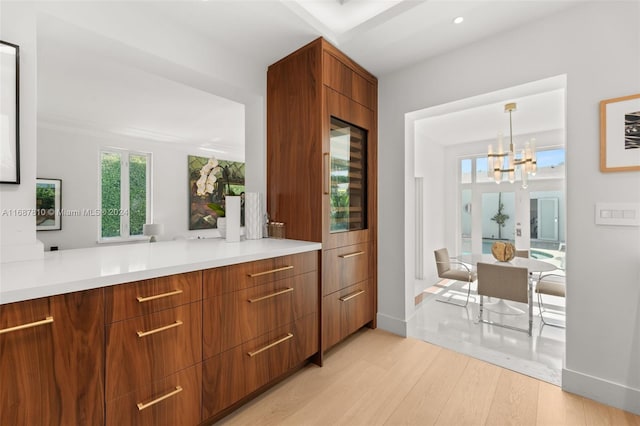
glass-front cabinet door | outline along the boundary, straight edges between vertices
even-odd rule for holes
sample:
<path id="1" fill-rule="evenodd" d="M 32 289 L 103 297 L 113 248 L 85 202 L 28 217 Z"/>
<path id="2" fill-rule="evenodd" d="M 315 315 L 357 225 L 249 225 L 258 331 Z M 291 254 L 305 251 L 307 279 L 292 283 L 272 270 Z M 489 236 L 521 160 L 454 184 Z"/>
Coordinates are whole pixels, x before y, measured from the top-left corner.
<path id="1" fill-rule="evenodd" d="M 367 179 L 366 163 L 367 131 L 363 129 L 332 116 L 330 122 L 330 148 L 329 153 L 330 169 L 330 194 L 329 229 L 330 233 L 336 233 L 366 229 L 367 213 L 366 209 Z"/>

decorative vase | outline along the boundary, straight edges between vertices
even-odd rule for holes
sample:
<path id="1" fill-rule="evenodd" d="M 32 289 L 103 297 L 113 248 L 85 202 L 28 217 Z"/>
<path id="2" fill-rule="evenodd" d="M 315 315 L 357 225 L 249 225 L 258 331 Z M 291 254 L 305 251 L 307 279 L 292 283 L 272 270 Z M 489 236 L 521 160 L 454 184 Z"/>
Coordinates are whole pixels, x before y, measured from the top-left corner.
<path id="1" fill-rule="evenodd" d="M 262 238 L 263 218 L 264 214 L 262 210 L 261 194 L 256 192 L 247 192 L 245 195 L 245 207 L 244 211 L 245 219 L 245 236 L 247 240 L 258 239 Z"/>
<path id="2" fill-rule="evenodd" d="M 226 238 L 226 217 L 218 217 L 216 222 L 217 228 L 222 238 Z"/>
<path id="3" fill-rule="evenodd" d="M 225 196 L 226 236 L 226 242 L 239 242 L 240 240 L 240 201 L 241 196 Z"/>
<path id="4" fill-rule="evenodd" d="M 498 261 L 503 262 L 507 262 L 511 260 L 515 257 L 515 249 L 514 245 L 508 242 L 501 241 L 497 241 L 493 243 L 491 250 L 492 254 Z"/>

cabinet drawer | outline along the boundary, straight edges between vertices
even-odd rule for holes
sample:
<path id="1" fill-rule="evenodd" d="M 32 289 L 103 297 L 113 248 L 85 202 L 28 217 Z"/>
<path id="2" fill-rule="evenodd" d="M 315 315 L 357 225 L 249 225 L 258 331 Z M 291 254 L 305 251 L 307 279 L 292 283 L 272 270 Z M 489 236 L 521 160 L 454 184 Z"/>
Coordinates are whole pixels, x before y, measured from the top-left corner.
<path id="1" fill-rule="evenodd" d="M 324 297 L 323 304 L 323 350 L 327 349 L 357 330 L 369 322 L 373 320 L 370 283 L 367 279 L 359 283 Z"/>
<path id="2" fill-rule="evenodd" d="M 230 266 L 226 268 L 222 292 L 226 293 L 246 288 L 253 287 L 270 282 L 317 270 L 318 256 L 318 251 L 309 252 L 256 261 L 247 263 Z M 211 295 L 211 290 L 208 288 L 210 284 L 207 274 L 205 277 L 205 296 Z"/>
<path id="3" fill-rule="evenodd" d="M 318 332 L 317 313 L 312 313 L 294 323 L 281 327 L 262 336 L 207 360 L 203 364 L 203 420 L 211 417 L 298 365 L 318 351 Z"/>
<path id="4" fill-rule="evenodd" d="M 323 253 L 323 275 L 324 279 L 323 288 L 323 294 L 327 295 L 369 278 L 369 243 L 358 244 L 325 251 Z"/>
<path id="5" fill-rule="evenodd" d="M 203 350 L 205 359 L 262 335 L 278 327 L 291 323 L 297 318 L 317 311 L 317 270 L 304 274 L 262 285 L 245 289 L 213 298 L 205 299 L 203 310 L 204 325 L 203 332 L 204 345 Z"/>
<path id="6" fill-rule="evenodd" d="M 194 426 L 200 424 L 201 404 L 201 365 L 199 364 L 146 386 L 106 404 L 106 425 L 111 426 L 146 425 L 152 426 L 165 425 L 170 426 L 177 425 Z"/>
<path id="7" fill-rule="evenodd" d="M 107 323 L 118 321 L 155 312 L 201 299 L 202 295 L 202 271 L 193 272 L 173 275 L 108 287 L 105 290 L 105 318 Z"/>
<path id="8" fill-rule="evenodd" d="M 370 82 L 363 77 L 359 74 L 353 71 L 352 75 L 352 83 L 351 98 L 355 101 L 371 109 L 376 109 L 375 100 L 375 88 L 374 84 Z"/>
<path id="9" fill-rule="evenodd" d="M 340 93 L 348 97 L 351 97 L 352 85 L 352 70 L 328 52 L 323 52 L 323 83 Z"/>
<path id="10" fill-rule="evenodd" d="M 201 302 L 197 302 L 116 323 L 106 326 L 106 395 L 107 401 L 174 373 L 200 361 L 202 356 L 202 323 Z"/>

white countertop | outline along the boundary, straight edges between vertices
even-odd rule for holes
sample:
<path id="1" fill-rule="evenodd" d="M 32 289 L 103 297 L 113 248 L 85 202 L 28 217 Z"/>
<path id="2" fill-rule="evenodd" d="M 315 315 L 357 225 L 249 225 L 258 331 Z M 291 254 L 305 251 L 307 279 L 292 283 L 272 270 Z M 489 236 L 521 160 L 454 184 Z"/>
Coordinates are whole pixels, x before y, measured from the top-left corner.
<path id="1" fill-rule="evenodd" d="M 101 287 L 174 274 L 217 267 L 322 249 L 320 243 L 268 238 L 228 243 L 223 239 L 183 240 L 67 250 L 45 253 L 44 259 L 0 264 L 0 304 L 3 304 Z"/>

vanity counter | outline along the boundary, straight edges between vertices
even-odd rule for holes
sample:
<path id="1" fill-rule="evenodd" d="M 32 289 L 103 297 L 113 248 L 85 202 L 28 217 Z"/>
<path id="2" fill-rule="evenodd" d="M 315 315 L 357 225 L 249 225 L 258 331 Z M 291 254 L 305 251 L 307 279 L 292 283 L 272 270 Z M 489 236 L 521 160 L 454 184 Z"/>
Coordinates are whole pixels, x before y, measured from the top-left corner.
<path id="1" fill-rule="evenodd" d="M 166 241 L 160 242 L 66 250 L 46 253 L 43 259 L 0 264 L 0 304 L 4 304 L 102 287 L 163 276 L 206 269 L 322 249 L 320 243 L 281 239 L 268 239 L 246 240 L 234 243 L 228 243 L 223 239 L 209 239 Z"/>

